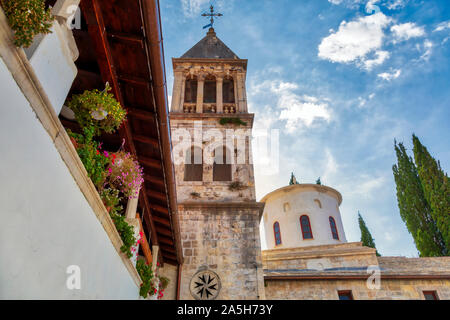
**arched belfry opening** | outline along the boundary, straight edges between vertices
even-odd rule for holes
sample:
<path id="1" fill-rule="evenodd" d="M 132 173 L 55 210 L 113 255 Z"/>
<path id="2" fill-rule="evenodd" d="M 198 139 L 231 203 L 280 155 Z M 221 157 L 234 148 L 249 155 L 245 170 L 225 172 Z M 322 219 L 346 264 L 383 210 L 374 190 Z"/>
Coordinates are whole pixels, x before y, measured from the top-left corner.
<path id="1" fill-rule="evenodd" d="M 193 75 L 188 75 L 186 79 L 185 86 L 184 102 L 187 103 L 196 103 L 197 97 L 197 93 L 198 81 L 197 76 Z"/>
<path id="2" fill-rule="evenodd" d="M 234 81 L 232 77 L 230 76 L 226 76 L 223 81 L 223 103 L 235 103 L 235 98 Z"/>
<path id="3" fill-rule="evenodd" d="M 217 98 L 216 89 L 216 79 L 214 75 L 209 74 L 205 77 L 204 88 L 204 98 L 203 102 L 206 103 L 216 103 L 216 96 Z"/>

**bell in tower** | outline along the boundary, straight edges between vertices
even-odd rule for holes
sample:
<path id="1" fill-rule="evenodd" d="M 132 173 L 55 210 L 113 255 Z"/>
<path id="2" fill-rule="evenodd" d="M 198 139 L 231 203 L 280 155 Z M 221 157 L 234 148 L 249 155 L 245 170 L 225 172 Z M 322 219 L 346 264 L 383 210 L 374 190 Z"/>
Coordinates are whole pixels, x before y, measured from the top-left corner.
<path id="1" fill-rule="evenodd" d="M 264 293 L 259 228 L 259 223 L 264 205 L 256 202 L 253 163 L 252 165 L 251 133 L 254 115 L 247 112 L 246 83 L 247 60 L 241 59 L 218 38 L 213 27 L 213 17 L 222 16 L 211 9 L 211 13 L 204 14 L 212 19 L 207 35 L 179 58 L 173 58 L 174 81 L 170 119 L 177 188 L 178 208 L 184 260 L 181 279 L 180 299 L 264 299 Z"/>

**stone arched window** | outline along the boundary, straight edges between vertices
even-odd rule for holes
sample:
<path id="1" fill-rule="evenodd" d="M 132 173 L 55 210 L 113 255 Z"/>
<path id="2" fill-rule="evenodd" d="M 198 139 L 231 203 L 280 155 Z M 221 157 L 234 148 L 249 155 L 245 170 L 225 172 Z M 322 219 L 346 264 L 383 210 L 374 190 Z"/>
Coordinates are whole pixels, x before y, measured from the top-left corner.
<path id="1" fill-rule="evenodd" d="M 235 97 L 234 86 L 234 82 L 232 77 L 227 76 L 227 77 L 224 78 L 223 83 L 223 103 L 235 103 Z"/>
<path id="2" fill-rule="evenodd" d="M 232 179 L 231 152 L 225 147 L 220 147 L 215 149 L 214 153 L 213 176 L 213 181 L 231 181 Z"/>
<path id="3" fill-rule="evenodd" d="M 206 103 L 216 103 L 216 79 L 213 75 L 209 75 L 205 77 L 204 86 L 203 102 Z"/>
<path id="4" fill-rule="evenodd" d="M 300 218 L 300 224 L 302 232 L 303 239 L 313 239 L 313 236 L 310 221 L 308 216 L 306 215 L 302 215 Z"/>
<path id="5" fill-rule="evenodd" d="M 198 82 L 196 76 L 189 76 L 186 78 L 185 87 L 185 96 L 184 94 L 185 101 L 183 102 L 190 103 L 196 103 L 197 99 L 197 86 Z"/>
<path id="6" fill-rule="evenodd" d="M 187 150 L 186 155 L 185 167 L 184 174 L 184 181 L 203 181 L 203 157 L 201 148 L 192 146 L 191 148 Z"/>
<path id="7" fill-rule="evenodd" d="M 339 240 L 339 237 L 337 229 L 335 220 L 334 218 L 330 216 L 329 219 L 330 227 L 333 239 L 338 240 Z"/>
<path id="8" fill-rule="evenodd" d="M 280 245 L 282 243 L 281 236 L 281 232 L 279 222 L 275 222 L 273 225 L 274 232 L 275 244 L 276 245 Z"/>
<path id="9" fill-rule="evenodd" d="M 284 212 L 288 212 L 290 210 L 290 206 L 289 202 L 287 202 L 283 204 L 283 210 Z"/>

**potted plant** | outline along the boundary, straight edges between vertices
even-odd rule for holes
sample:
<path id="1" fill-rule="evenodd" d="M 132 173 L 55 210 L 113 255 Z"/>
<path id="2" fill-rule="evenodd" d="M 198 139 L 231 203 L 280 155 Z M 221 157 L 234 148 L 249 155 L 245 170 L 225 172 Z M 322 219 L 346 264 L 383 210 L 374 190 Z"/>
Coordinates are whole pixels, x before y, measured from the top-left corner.
<path id="1" fill-rule="evenodd" d="M 53 18 L 50 9 L 45 9 L 45 0 L 1 0 L 2 5 L 9 24 L 14 31 L 14 42 L 17 47 L 28 47 L 32 44 L 34 37 L 38 34 L 46 34 L 51 33 L 50 27 L 51 29 Z"/>
<path id="2" fill-rule="evenodd" d="M 103 131 L 107 133 L 114 133 L 121 125 L 126 117 L 126 111 L 115 98 L 113 94 L 109 93 L 111 89 L 107 82 L 105 88 L 102 92 L 96 89 L 92 90 L 86 90 L 83 94 L 73 95 L 71 99 L 68 103 L 68 107 L 74 112 L 77 121 L 81 127 L 93 127 L 95 135 L 99 135 Z"/>
<path id="3" fill-rule="evenodd" d="M 124 197 L 133 198 L 137 197 L 142 184 L 144 180 L 143 177 L 143 169 L 130 153 L 119 151 L 119 152 L 111 154 L 111 162 L 107 170 L 108 170 L 107 183 L 113 188 L 120 190 Z"/>

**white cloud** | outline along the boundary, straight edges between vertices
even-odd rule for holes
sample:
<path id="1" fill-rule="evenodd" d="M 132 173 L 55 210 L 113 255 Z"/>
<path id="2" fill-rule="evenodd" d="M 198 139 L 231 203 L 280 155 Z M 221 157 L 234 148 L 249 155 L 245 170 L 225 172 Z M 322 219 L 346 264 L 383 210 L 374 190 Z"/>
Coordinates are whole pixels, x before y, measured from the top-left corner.
<path id="1" fill-rule="evenodd" d="M 420 37 L 425 35 L 425 32 L 423 27 L 418 26 L 414 23 L 409 22 L 403 24 L 395 25 L 391 27 L 391 31 L 393 32 L 395 38 L 394 42 L 395 44 L 395 41 L 402 41 L 407 40 L 414 37 Z"/>
<path id="2" fill-rule="evenodd" d="M 196 16 L 203 10 L 208 7 L 209 0 L 181 0 L 181 2 L 183 10 L 184 15 L 188 17 L 192 17 Z"/>
<path id="3" fill-rule="evenodd" d="M 389 81 L 394 80 L 392 79 L 396 79 L 401 75 L 401 71 L 402 70 L 398 69 L 391 72 L 386 72 L 378 74 L 378 77 L 384 80 Z"/>
<path id="4" fill-rule="evenodd" d="M 361 108 L 365 107 L 366 103 L 371 100 L 375 97 L 375 93 L 371 93 L 367 98 L 367 99 L 362 97 L 358 97 L 359 104 L 358 107 Z"/>
<path id="5" fill-rule="evenodd" d="M 435 28 L 434 32 L 438 32 L 443 31 L 447 29 L 450 29 L 450 21 L 446 21 L 441 23 Z"/>
<path id="6" fill-rule="evenodd" d="M 329 100 L 325 98 L 320 98 L 309 95 L 297 93 L 299 86 L 295 83 L 272 78 L 271 80 L 267 80 L 261 81 L 256 79 L 251 81 L 248 90 L 250 96 L 249 101 L 255 99 L 260 99 L 263 95 L 268 99 L 273 101 L 272 105 L 266 104 L 264 107 L 260 106 L 259 109 L 264 108 L 264 117 L 266 118 L 264 122 L 257 121 L 258 127 L 265 128 L 270 127 L 275 121 L 286 121 L 285 127 L 288 133 L 292 133 L 300 128 L 313 126 L 318 121 L 322 121 L 331 122 L 331 111 L 328 104 Z M 249 108 L 253 109 L 253 104 L 250 103 Z"/>
<path id="7" fill-rule="evenodd" d="M 389 10 L 396 10 L 402 8 L 406 5 L 407 0 L 393 0 L 389 2 L 386 5 Z"/>
<path id="8" fill-rule="evenodd" d="M 286 127 L 289 132 L 294 132 L 297 127 L 303 125 L 307 127 L 311 126 L 316 120 L 324 120 L 328 122 L 331 120 L 331 113 L 326 102 L 319 101 L 319 98 L 303 95 L 305 96 L 300 96 L 293 91 L 299 88 L 295 83 L 284 82 L 280 82 L 272 86 L 271 90 L 278 95 L 278 100 L 277 107 L 282 110 L 279 115 L 279 120 L 286 120 Z"/>
<path id="9" fill-rule="evenodd" d="M 423 50 L 425 52 L 421 55 L 420 59 L 423 60 L 428 61 L 432 53 L 433 49 L 433 42 L 429 41 L 431 40 L 426 39 L 423 44 L 421 48 L 419 45 L 419 50 Z"/>
<path id="10" fill-rule="evenodd" d="M 387 58 L 386 52 L 379 50 L 383 44 L 384 34 L 384 30 L 392 20 L 380 12 L 372 15 L 361 17 L 354 21 L 349 22 L 343 21 L 340 25 L 338 30 L 322 40 L 319 46 L 319 51 L 318 56 L 323 59 L 326 59 L 332 62 L 347 63 L 356 62 L 364 67 L 367 60 L 367 55 L 373 52 L 379 52 L 377 59 L 368 63 L 372 66 L 378 62 Z"/>
<path id="11" fill-rule="evenodd" d="M 384 51 L 380 50 L 375 52 L 376 58 L 372 59 L 363 60 L 362 63 L 364 65 L 365 69 L 370 70 L 375 66 L 380 65 L 387 59 L 389 58 L 390 54 L 388 51 Z"/>

